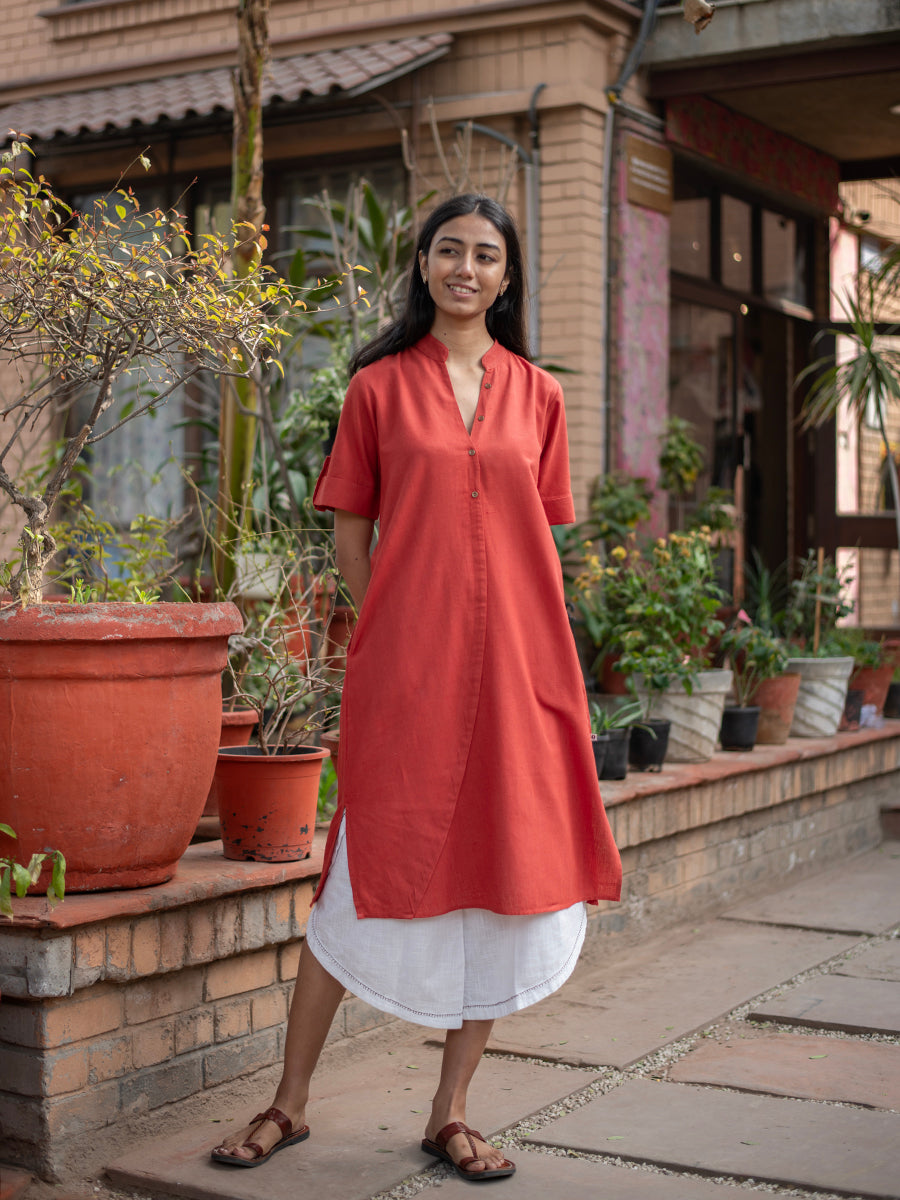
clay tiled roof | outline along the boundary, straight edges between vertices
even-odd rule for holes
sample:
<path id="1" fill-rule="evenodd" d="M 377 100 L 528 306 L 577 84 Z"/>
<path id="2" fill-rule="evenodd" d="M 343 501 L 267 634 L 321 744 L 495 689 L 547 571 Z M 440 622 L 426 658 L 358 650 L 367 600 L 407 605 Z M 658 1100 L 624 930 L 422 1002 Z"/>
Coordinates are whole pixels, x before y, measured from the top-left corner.
<path id="1" fill-rule="evenodd" d="M 232 111 L 232 69 L 220 68 L 24 100 L 0 109 L 0 140 L 8 128 L 41 139 L 134 126 L 151 126 L 161 121 L 174 122 L 189 116 L 207 116 L 216 111 Z M 350 97 L 376 88 L 447 53 L 452 39 L 449 34 L 436 34 L 277 59 L 269 62 L 263 86 L 263 102 L 268 105 L 276 101 L 291 103 L 309 97 Z"/>

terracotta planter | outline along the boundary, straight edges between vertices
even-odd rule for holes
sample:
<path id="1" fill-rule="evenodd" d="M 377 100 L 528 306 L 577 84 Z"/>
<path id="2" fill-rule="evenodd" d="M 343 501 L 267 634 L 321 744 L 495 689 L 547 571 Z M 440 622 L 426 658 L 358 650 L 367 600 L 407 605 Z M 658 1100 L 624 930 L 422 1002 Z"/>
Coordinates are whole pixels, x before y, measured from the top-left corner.
<path id="1" fill-rule="evenodd" d="M 246 746 L 249 742 L 252 731 L 258 720 L 255 710 L 249 709 L 222 711 L 219 747 Z M 214 793 L 211 786 L 202 814 L 205 818 L 219 815 Z"/>
<path id="2" fill-rule="evenodd" d="M 882 714 L 894 669 L 893 662 L 878 667 L 858 667 L 852 672 L 849 685 L 850 689 L 857 689 L 863 693 L 862 706 L 873 705 L 877 714 Z"/>
<path id="3" fill-rule="evenodd" d="M 723 711 L 719 740 L 723 751 L 751 751 L 756 744 L 760 710 L 759 706 L 726 706 Z"/>
<path id="4" fill-rule="evenodd" d="M 801 675 L 797 672 L 787 672 L 773 678 L 762 680 L 749 698 L 751 703 L 760 708 L 760 713 L 756 739 L 757 744 L 783 744 L 787 741 L 793 720 L 794 712 L 801 682 Z"/>
<path id="5" fill-rule="evenodd" d="M 695 678 L 691 695 L 682 686 L 652 696 L 652 716 L 659 719 L 667 719 L 671 722 L 666 761 L 677 762 L 703 762 L 711 758 L 717 744 L 726 695 L 732 684 L 732 671 L 724 669 L 702 670 Z M 637 693 L 643 698 L 649 698 L 647 692 L 639 688 Z"/>
<path id="6" fill-rule="evenodd" d="M 617 670 L 616 665 L 621 657 L 620 653 L 612 653 L 604 655 L 597 673 L 597 681 L 603 693 L 615 695 L 627 695 L 628 676 Z"/>
<path id="7" fill-rule="evenodd" d="M 20 835 L 15 849 L 20 859 L 48 845 L 61 850 L 67 858 L 66 891 L 85 891 L 155 885 L 171 877 L 196 828 L 212 780 L 221 728 L 221 672 L 225 664 L 228 636 L 242 629 L 240 614 L 232 604 L 161 603 L 152 605 L 119 604 L 50 605 L 0 612 L 0 786 L 4 818 Z M 0 838 L 0 853 L 9 850 L 9 839 Z"/>
<path id="8" fill-rule="evenodd" d="M 788 660 L 787 670 L 801 673 L 801 681 L 790 736 L 809 737 L 831 737 L 837 732 L 844 708 L 850 674 L 853 667 L 853 657 L 834 657 L 830 658 L 793 658 Z"/>
<path id="9" fill-rule="evenodd" d="M 311 850 L 315 827 L 321 766 L 330 752 L 316 747 L 300 747 L 267 757 L 255 746 L 225 748 L 219 751 L 213 785 L 218 807 L 224 854 L 227 859 L 269 862 L 297 861 L 306 858 Z"/>

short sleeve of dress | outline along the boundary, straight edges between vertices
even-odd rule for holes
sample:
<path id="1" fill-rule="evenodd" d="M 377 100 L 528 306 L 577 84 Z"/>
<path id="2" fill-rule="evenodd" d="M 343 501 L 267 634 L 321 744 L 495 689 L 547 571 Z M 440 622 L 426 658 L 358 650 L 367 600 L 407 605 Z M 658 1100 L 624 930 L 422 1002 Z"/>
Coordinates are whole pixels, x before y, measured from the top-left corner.
<path id="1" fill-rule="evenodd" d="M 371 393 L 359 376 L 355 376 L 350 382 L 342 409 L 332 453 L 325 460 L 313 493 L 313 505 L 318 510 L 341 509 L 375 520 L 379 517 L 380 487 L 376 420 L 372 405 Z"/>
<path id="2" fill-rule="evenodd" d="M 571 491 L 566 423 L 562 392 L 557 384 L 553 395 L 548 402 L 538 481 L 538 490 L 548 522 L 552 525 L 573 523 L 576 519 Z"/>

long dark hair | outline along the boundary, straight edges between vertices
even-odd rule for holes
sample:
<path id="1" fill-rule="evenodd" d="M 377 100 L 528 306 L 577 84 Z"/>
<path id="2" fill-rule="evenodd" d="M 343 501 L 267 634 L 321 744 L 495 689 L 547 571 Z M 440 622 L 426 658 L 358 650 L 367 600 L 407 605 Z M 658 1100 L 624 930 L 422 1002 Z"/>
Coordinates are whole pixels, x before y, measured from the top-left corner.
<path id="1" fill-rule="evenodd" d="M 350 377 L 363 367 L 412 346 L 430 331 L 435 318 L 435 304 L 421 275 L 419 254 L 427 255 L 437 230 L 446 222 L 461 216 L 476 214 L 489 220 L 505 240 L 509 285 L 485 314 L 488 333 L 505 348 L 526 359 L 530 359 L 526 329 L 524 264 L 518 232 L 510 215 L 500 203 L 486 195 L 467 193 L 452 197 L 431 212 L 420 231 L 415 254 L 410 267 L 406 304 L 402 316 L 354 353 L 349 365 Z"/>

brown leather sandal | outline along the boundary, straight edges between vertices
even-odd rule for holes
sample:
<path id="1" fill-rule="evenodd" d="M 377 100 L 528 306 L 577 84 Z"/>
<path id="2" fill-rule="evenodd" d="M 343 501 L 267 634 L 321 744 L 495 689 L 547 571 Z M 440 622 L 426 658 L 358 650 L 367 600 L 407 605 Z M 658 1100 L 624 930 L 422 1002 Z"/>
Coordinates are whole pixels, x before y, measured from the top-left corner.
<path id="1" fill-rule="evenodd" d="M 211 1151 L 211 1160 L 233 1166 L 250 1168 L 260 1166 L 278 1151 L 307 1139 L 310 1134 L 309 1126 L 305 1125 L 294 1131 L 291 1120 L 279 1109 L 273 1107 L 254 1117 L 250 1124 L 255 1125 L 268 1121 L 275 1123 L 283 1133 L 281 1139 L 267 1152 L 256 1142 L 246 1141 L 238 1147 L 227 1148 L 220 1145 Z M 235 1155 L 234 1150 L 239 1148 L 252 1150 L 256 1157 L 247 1159 Z"/>
<path id="2" fill-rule="evenodd" d="M 421 1145 L 423 1151 L 452 1165 L 459 1176 L 471 1182 L 475 1182 L 513 1175 L 516 1169 L 515 1164 L 505 1158 L 502 1167 L 473 1171 L 467 1169 L 472 1163 L 485 1161 L 476 1154 L 475 1140 L 487 1141 L 482 1135 L 461 1122 L 451 1122 L 438 1132 L 434 1139 L 423 1138 Z M 467 1137 L 472 1154 L 456 1162 L 446 1149 L 447 1143 L 452 1136 L 462 1133 Z"/>

